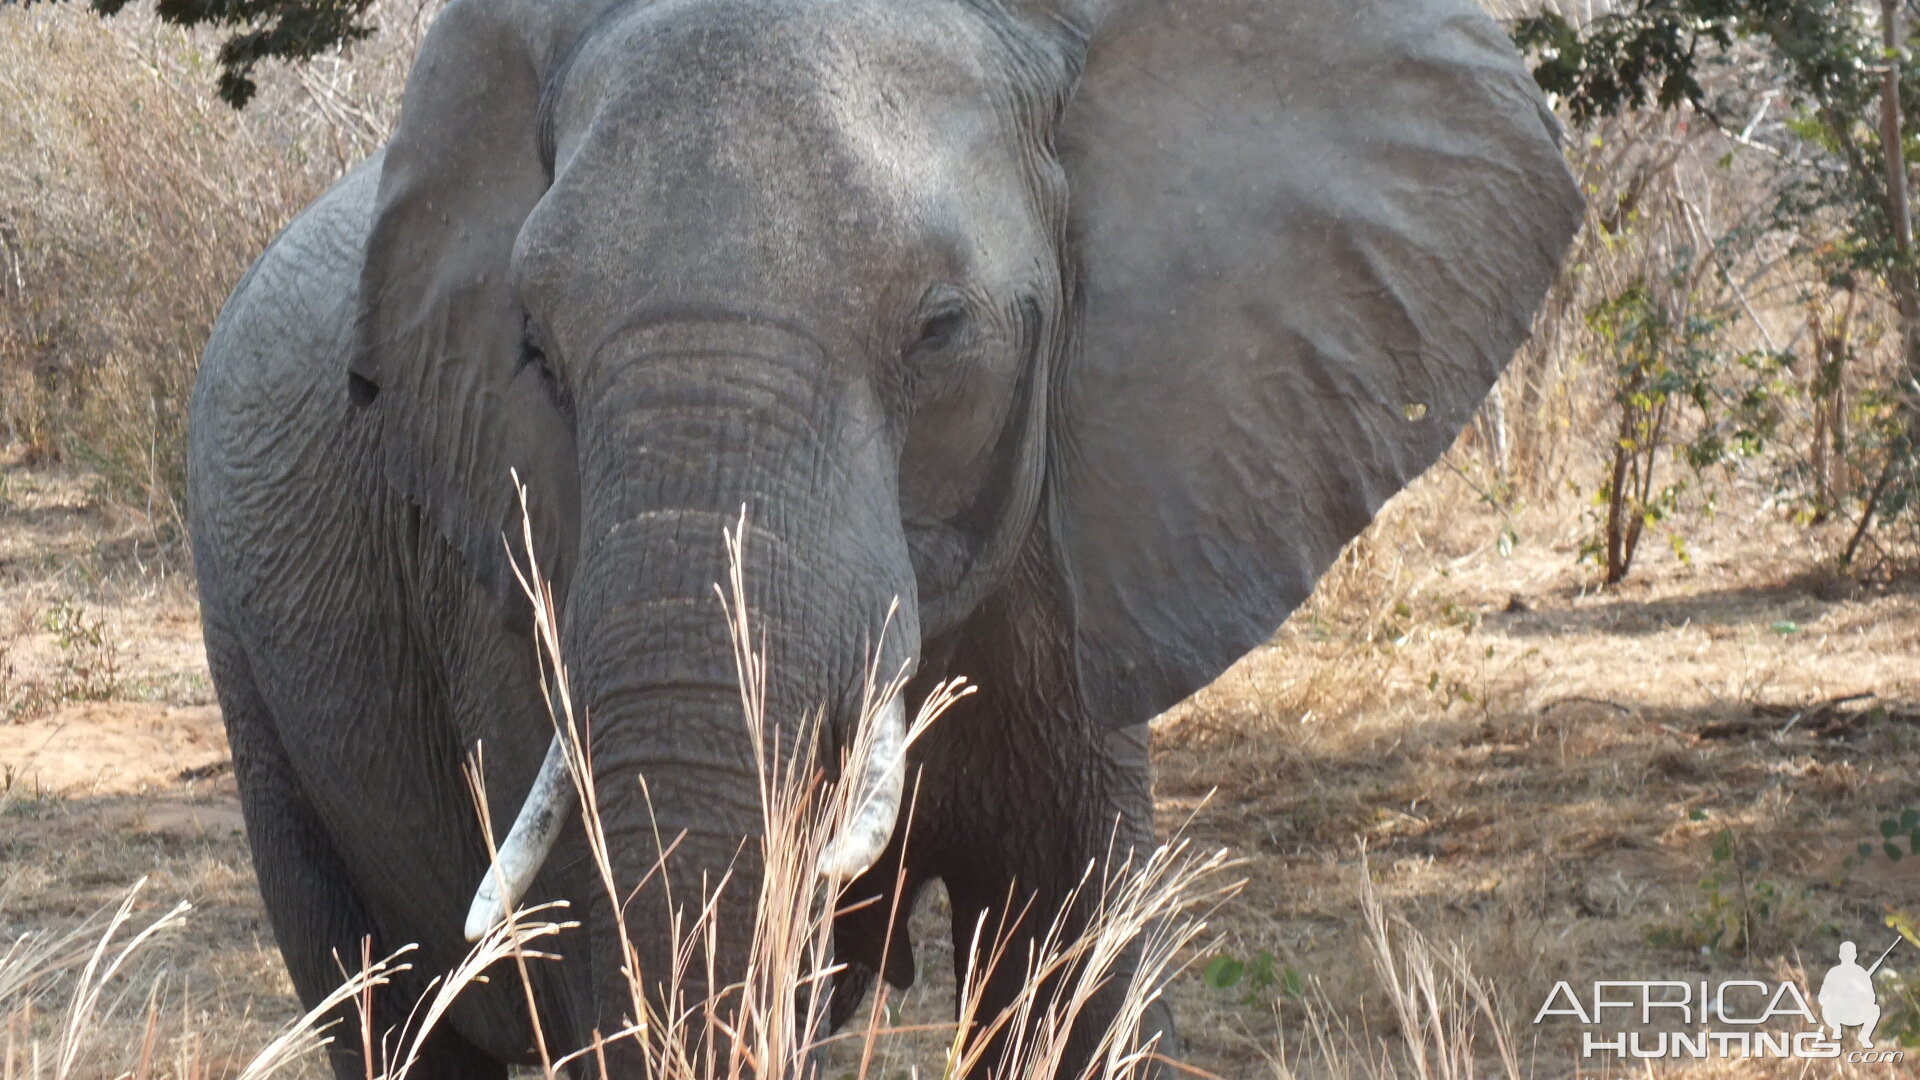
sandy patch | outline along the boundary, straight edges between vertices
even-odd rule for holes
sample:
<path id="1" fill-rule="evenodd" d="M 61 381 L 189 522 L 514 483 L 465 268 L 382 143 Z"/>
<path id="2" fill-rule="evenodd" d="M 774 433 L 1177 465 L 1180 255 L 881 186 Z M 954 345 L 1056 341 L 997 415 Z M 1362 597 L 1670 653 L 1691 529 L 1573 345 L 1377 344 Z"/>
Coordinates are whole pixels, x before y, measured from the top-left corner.
<path id="1" fill-rule="evenodd" d="M 92 702 L 67 706 L 43 718 L 0 726 L 0 782 L 16 791 L 84 797 L 150 793 L 184 787 L 227 772 L 228 750 L 219 710 L 213 706 L 179 706 L 131 702 Z"/>

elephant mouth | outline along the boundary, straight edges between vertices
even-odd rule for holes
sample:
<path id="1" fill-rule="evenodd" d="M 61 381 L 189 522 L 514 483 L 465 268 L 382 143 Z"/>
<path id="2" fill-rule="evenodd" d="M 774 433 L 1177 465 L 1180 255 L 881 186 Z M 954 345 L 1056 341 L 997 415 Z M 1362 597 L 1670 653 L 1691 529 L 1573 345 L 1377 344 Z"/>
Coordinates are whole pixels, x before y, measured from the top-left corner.
<path id="1" fill-rule="evenodd" d="M 565 732 L 557 730 L 535 780 L 504 842 L 499 846 L 494 866 L 477 888 L 463 928 L 467 941 L 478 941 L 515 909 L 536 877 L 578 801 L 577 757 Z M 836 882 L 853 878 L 877 861 L 891 839 L 904 797 L 908 724 L 901 690 L 896 686 L 870 719 L 863 753 L 856 753 L 858 774 L 849 808 L 822 847 L 815 867 L 820 875 Z M 555 707 L 555 717 L 567 715 Z"/>

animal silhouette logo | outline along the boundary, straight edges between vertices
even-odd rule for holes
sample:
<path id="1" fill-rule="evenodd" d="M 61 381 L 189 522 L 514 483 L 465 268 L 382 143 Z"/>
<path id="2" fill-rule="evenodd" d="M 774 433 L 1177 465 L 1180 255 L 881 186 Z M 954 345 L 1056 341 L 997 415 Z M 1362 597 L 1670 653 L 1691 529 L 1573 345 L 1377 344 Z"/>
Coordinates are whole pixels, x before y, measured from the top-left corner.
<path id="1" fill-rule="evenodd" d="M 1825 1023 L 1835 1041 L 1842 1039 L 1844 1028 L 1857 1026 L 1859 1046 L 1872 1049 L 1872 1036 L 1881 1014 L 1871 977 L 1901 940 L 1897 937 L 1870 967 L 1863 968 L 1856 962 L 1857 948 L 1853 941 L 1842 942 L 1839 951 L 1839 963 L 1829 970 L 1823 979 L 1817 998 Z"/>

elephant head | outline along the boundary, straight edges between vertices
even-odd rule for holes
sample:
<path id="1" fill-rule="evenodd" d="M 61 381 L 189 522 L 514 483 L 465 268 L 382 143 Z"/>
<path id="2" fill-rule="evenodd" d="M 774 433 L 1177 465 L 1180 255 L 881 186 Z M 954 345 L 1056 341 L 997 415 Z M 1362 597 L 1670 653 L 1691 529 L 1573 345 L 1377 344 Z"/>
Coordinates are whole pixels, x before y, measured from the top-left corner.
<path id="1" fill-rule="evenodd" d="M 719 531 L 747 505 L 752 527 L 749 597 L 766 631 L 773 716 L 824 715 L 819 737 L 845 746 L 872 648 L 891 672 L 952 635 L 1007 633 L 981 600 L 1015 579 L 1053 618 L 1030 642 L 1070 675 L 1048 692 L 1098 724 L 1136 725 L 1204 684 L 1269 635 L 1386 499 L 1434 461 L 1469 417 L 1523 336 L 1578 220 L 1580 204 L 1535 91 L 1501 31 L 1468 0 L 455 0 L 427 36 L 386 158 L 363 282 L 352 394 L 380 414 L 387 475 L 512 611 L 520 608 L 501 535 L 520 536 L 511 469 L 529 481 L 534 541 L 554 575 L 610 836 L 635 876 L 655 858 L 653 835 L 687 833 L 670 878 L 686 889 L 730 864 L 759 827 L 754 770 L 713 583 L 723 577 Z M 538 863 L 538 822 L 555 818 L 543 784 L 515 830 L 523 870 Z M 644 953 L 667 949 L 663 909 L 638 901 L 623 913 Z M 843 872 L 877 855 L 895 806 L 880 825 L 829 853 Z M 885 755 L 873 789 L 897 794 L 899 755 Z M 606 908 L 588 921 L 599 937 L 623 914 Z M 734 878 L 752 896 L 750 857 Z"/>

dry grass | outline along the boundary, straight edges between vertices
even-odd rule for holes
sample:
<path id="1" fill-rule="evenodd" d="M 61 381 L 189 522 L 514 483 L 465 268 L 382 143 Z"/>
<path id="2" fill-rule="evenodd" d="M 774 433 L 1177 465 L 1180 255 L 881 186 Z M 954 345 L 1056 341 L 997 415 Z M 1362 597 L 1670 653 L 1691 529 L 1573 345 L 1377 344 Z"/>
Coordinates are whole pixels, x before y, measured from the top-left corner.
<path id="1" fill-rule="evenodd" d="M 0 11 L 0 443 L 87 466 L 159 536 L 179 536 L 184 475 L 184 422 L 190 385 L 214 317 L 241 273 L 280 228 L 334 177 L 384 139 L 406 64 L 429 6 L 375 12 L 387 29 L 348 65 L 336 62 L 274 75 L 255 107 L 240 115 L 214 97 L 207 39 L 164 28 L 149 16 L 129 14 L 107 23 L 71 5 L 48 4 Z"/>
<path id="2" fill-rule="evenodd" d="M 1565 1030 L 1528 1023 L 1556 978 L 1732 976 L 1818 978 L 1840 934 L 1876 933 L 1884 908 L 1913 905 L 1916 865 L 1843 862 L 1880 819 L 1920 801 L 1920 595 L 1909 581 L 1860 586 L 1815 573 L 1827 538 L 1807 534 L 1756 499 L 1701 528 L 1692 566 L 1656 557 L 1624 588 L 1600 591 L 1573 558 L 1583 526 L 1576 503 L 1546 503 L 1503 514 L 1473 500 L 1461 476 L 1445 469 L 1410 490 L 1274 643 L 1157 725 L 1160 818 L 1200 845 L 1231 847 L 1249 884 L 1214 913 L 1196 960 L 1270 952 L 1301 984 L 1217 989 L 1190 972 L 1170 985 L 1192 1065 L 1223 1077 L 1558 1077 L 1581 1065 Z M 199 779 L 17 792 L 0 814 L 0 941 L 32 928 L 60 934 L 150 875 L 140 918 L 151 920 L 180 898 L 197 908 L 181 931 L 148 947 L 152 964 L 122 974 L 124 1004 L 95 1027 L 99 1048 L 82 1075 L 108 1078 L 138 1061 L 149 993 L 163 977 L 155 1076 L 234 1077 L 297 1014 L 255 897 L 228 776 L 195 772 Z M 922 983 L 880 1006 L 872 1076 L 932 1075 L 948 1051 L 953 991 L 938 899 L 914 915 Z M 58 592 L 23 572 L 8 588 L 114 613 L 138 571 L 116 562 Z M 191 644 L 192 625 L 110 618 L 136 683 L 173 652 L 150 639 L 163 632 Z M 1742 933 L 1703 956 L 1696 942 L 1764 881 L 1786 898 L 1768 913 L 1733 911 Z M 1754 865 L 1747 882 L 1704 888 L 1722 830 Z M 1793 1070 L 1717 1063 L 1678 1070 L 1690 1076 L 1794 1075 Z M 36 1023 L 48 1040 L 68 998 L 43 982 Z M 71 517 L 62 501 L 7 519 L 1 532 Z M 83 740 L 96 719 L 74 706 L 49 718 Z M 39 746 L 6 741 L 22 726 L 0 726 L 0 763 Z M 13 471 L 20 487 L 57 486 L 45 471 Z M 851 1039 L 829 1060 L 853 1070 L 859 1058 Z M 1899 1068 L 1856 1066 L 1835 1075 L 1898 1076 Z M 290 1074 L 319 1077 L 321 1060 L 308 1056 Z M 94 508 L 83 521 L 109 529 L 112 517 Z M 1506 556 L 1497 539 L 1511 527 L 1519 540 Z"/>
<path id="3" fill-rule="evenodd" d="M 746 518 L 726 536 L 731 578 L 715 587 L 732 635 L 743 717 L 757 751 L 764 830 L 758 840 L 762 871 L 743 979 L 702 999 L 685 997 L 687 986 L 711 983 L 721 938 L 741 931 L 719 925 L 717 895 L 726 882 L 678 907 L 685 921 L 674 928 L 674 967 L 664 981 L 675 990 L 664 1003 L 647 991 L 637 949 L 621 934 L 632 1026 L 606 1036 L 608 1043 L 631 1040 L 648 1075 L 673 1080 L 717 1080 L 722 1077 L 806 1075 L 818 1067 L 814 1055 L 830 1043 L 851 1077 L 866 1080 L 896 1034 L 888 1020 L 883 998 L 875 998 L 863 1027 L 820 1043 L 824 989 L 836 968 L 830 948 L 836 891 L 817 871 L 828 840 L 858 816 L 862 792 L 851 782 L 821 786 L 810 739 L 783 751 L 777 732 L 807 730 L 792 717 L 778 722 L 766 713 L 766 664 L 744 595 Z M 1143 1011 L 1181 971 L 1193 945 L 1205 932 L 1204 914 L 1238 886 L 1222 876 L 1231 865 L 1222 851 L 1203 855 L 1179 838 L 1127 859 L 1102 879 L 1082 881 L 1093 913 L 1079 934 L 1055 923 L 1025 957 L 975 927 L 970 981 L 960 988 L 956 1019 L 944 1027 L 945 1052 L 924 1066 L 930 1074 L 959 1075 L 986 1064 L 1007 1080 L 1083 1075 L 1089 1079 L 1142 1076 L 1157 1047 L 1134 1040 Z M 618 907 L 630 893 L 617 878 L 600 818 L 590 758 L 572 702 L 554 599 L 535 563 L 520 577 L 533 608 L 550 700 L 560 703 L 554 722 L 569 746 L 570 770 L 603 889 Z M 905 685 L 905 673 L 890 674 L 869 669 L 865 711 L 839 776 L 862 777 L 876 748 L 874 720 Z M 1125 988 L 1118 1011 L 1100 1035 L 1084 1074 L 1066 1072 L 1069 1038 L 1096 991 L 1117 979 Z M 1027 991 L 998 1015 L 983 1014 L 979 1006 L 989 974 L 1006 963 L 1025 965 Z M 932 691 L 909 728 L 909 745 L 968 691 L 962 679 Z M 1003 1028 L 1014 1033 L 998 1063 L 984 1057 Z M 643 880 L 663 882 L 672 842 Z M 548 1076 L 566 1061 L 547 1058 L 545 1036 L 537 1036 Z M 586 1061 L 605 1060 L 598 1042 L 576 1053 Z M 1133 944 L 1141 948 L 1136 964 L 1125 965 Z M 531 521 L 523 539 L 532 551 Z"/>
<path id="4" fill-rule="evenodd" d="M 1693 564 L 1655 558 L 1626 586 L 1602 592 L 1575 556 L 1583 528 L 1577 503 L 1563 502 L 1502 513 L 1474 505 L 1465 479 L 1443 469 L 1405 494 L 1270 645 L 1155 725 L 1160 810 L 1201 840 L 1231 843 L 1246 861 L 1250 887 L 1224 914 L 1227 956 L 1270 954 L 1347 1017 L 1365 1015 L 1376 1034 L 1399 1032 L 1394 997 L 1362 963 L 1358 919 L 1371 888 L 1430 940 L 1461 950 L 1462 967 L 1495 989 L 1491 1008 L 1522 1041 L 1528 1075 L 1559 1075 L 1578 1060 L 1566 1033 L 1526 1023 L 1557 978 L 1676 978 L 1738 971 L 1819 977 L 1841 935 L 1878 933 L 1886 910 L 1912 907 L 1920 865 L 1846 859 L 1883 819 L 1920 802 L 1920 601 L 1910 580 L 1869 587 L 1806 569 L 1821 564 L 1831 536 L 1811 535 L 1754 499 L 1701 526 Z M 1315 1014 L 1297 997 L 1271 989 L 1278 1014 L 1242 1005 L 1238 993 L 1191 985 L 1175 997 L 1192 1032 L 1215 1048 L 1223 1075 L 1248 1074 L 1279 1040 L 1313 1046 Z M 1372 878 L 1354 866 L 1356 837 L 1371 849 Z M 1737 862 L 1717 864 L 1712 851 L 1725 836 Z M 1506 556 L 1499 537 L 1509 529 L 1519 540 Z"/>
<path id="5" fill-rule="evenodd" d="M 720 883 L 679 908 L 668 1000 L 650 994 L 636 947 L 622 938 L 632 1024 L 564 1057 L 552 1057 L 546 1037 L 537 1033 L 544 1077 L 553 1078 L 577 1062 L 591 1075 L 614 1044 L 632 1043 L 649 1076 L 680 1080 L 811 1074 L 828 1044 L 852 1077 L 882 1076 L 895 1036 L 925 1034 L 922 1025 L 897 1031 L 877 998 L 862 1030 L 820 1041 L 822 990 L 835 971 L 830 942 L 837 892 L 816 871 L 829 838 L 859 813 L 855 784 L 820 785 L 809 750 L 782 753 L 764 707 L 765 663 L 743 599 L 744 520 L 728 540 L 734 575 L 719 591 L 733 632 L 745 723 L 762 751 L 763 873 L 744 977 L 702 998 L 686 998 L 684 987 L 711 981 L 722 937 L 738 931 L 718 925 Z M 1007 1079 L 1064 1077 L 1069 1035 L 1095 991 L 1117 980 L 1126 987 L 1118 1014 L 1103 1032 L 1083 1074 L 1089 1080 L 1143 1075 L 1157 1048 L 1134 1040 L 1142 1012 L 1180 972 L 1205 928 L 1204 915 L 1235 889 L 1226 853 L 1200 854 L 1178 839 L 1087 882 L 1093 910 L 1086 930 L 1073 935 L 1057 924 L 1026 956 L 1009 955 L 1009 944 L 974 933 L 974 978 L 961 991 L 957 1020 L 937 1027 L 946 1050 L 930 1071 L 955 1076 L 985 1062 L 991 1040 L 1005 1028 L 1016 1033 L 993 1072 Z M 176 927 L 190 906 L 182 902 L 122 941 L 144 879 L 122 901 L 83 960 L 76 951 L 90 925 L 20 936 L 0 959 L 0 1010 L 10 1041 L 0 1080 L 68 1080 L 79 1076 L 180 1077 L 192 1080 L 211 1074 L 197 1055 L 171 1073 L 156 1057 L 165 976 L 148 983 L 143 1034 L 131 1059 L 104 1036 L 129 997 L 123 979 L 149 942 Z M 540 941 L 578 928 L 557 902 L 515 912 L 488 932 L 457 968 L 435 983 L 401 1031 L 372 1031 L 370 1001 L 406 963 L 408 948 L 377 962 L 370 957 L 336 992 L 275 1036 L 231 1075 L 257 1080 L 291 1068 L 335 1038 L 355 1037 L 374 1052 L 367 1080 L 404 1080 L 454 999 L 482 977 L 557 958 L 539 950 Z M 573 780 L 601 882 L 616 906 L 632 895 L 616 875 L 600 818 L 591 762 L 573 709 L 552 595 L 534 565 L 521 580 L 532 602 L 557 728 L 567 734 Z M 878 712 L 904 685 L 904 676 L 884 682 L 875 671 L 867 692 L 869 708 L 840 774 L 863 776 Z M 999 1015 L 984 1015 L 978 1008 L 988 973 L 1004 962 L 1026 965 L 1028 991 Z M 934 691 L 911 726 L 910 742 L 966 691 L 959 681 Z M 64 1007 L 34 1015 L 44 984 L 62 982 Z M 355 1034 L 328 1016 L 357 1005 L 363 1028 Z M 661 888 L 670 842 L 639 888 Z M 1137 963 L 1122 966 L 1137 943 Z"/>

